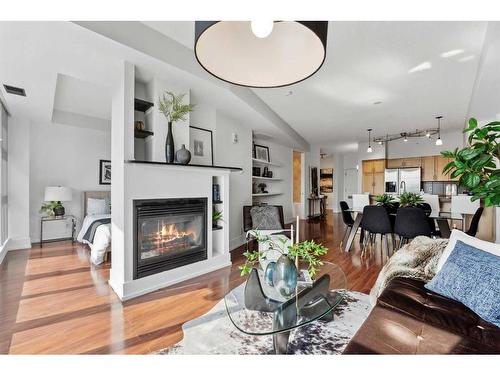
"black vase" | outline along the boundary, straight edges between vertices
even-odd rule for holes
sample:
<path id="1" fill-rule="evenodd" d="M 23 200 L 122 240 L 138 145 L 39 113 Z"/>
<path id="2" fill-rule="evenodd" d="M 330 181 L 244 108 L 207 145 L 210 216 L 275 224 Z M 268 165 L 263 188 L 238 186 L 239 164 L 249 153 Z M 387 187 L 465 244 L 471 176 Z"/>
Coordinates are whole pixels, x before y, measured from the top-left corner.
<path id="1" fill-rule="evenodd" d="M 172 122 L 168 122 L 168 128 L 165 146 L 165 152 L 166 162 L 168 163 L 172 163 L 174 162 L 175 154 L 174 142 L 172 130 Z"/>
<path id="2" fill-rule="evenodd" d="M 53 209 L 54 216 L 64 216 L 65 214 L 65 209 L 62 205 L 61 207 L 57 207 Z"/>

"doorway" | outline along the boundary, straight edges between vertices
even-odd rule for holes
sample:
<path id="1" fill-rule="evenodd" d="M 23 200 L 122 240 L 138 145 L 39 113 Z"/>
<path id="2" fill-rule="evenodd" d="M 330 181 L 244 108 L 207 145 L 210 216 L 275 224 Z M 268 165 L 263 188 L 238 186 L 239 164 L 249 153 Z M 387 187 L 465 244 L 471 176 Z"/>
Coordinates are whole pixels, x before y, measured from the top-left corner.
<path id="1" fill-rule="evenodd" d="M 303 160 L 303 153 L 298 151 L 293 151 L 292 170 L 292 193 L 293 213 L 294 217 L 298 216 L 303 217 L 303 198 L 304 188 L 303 183 L 304 179 Z"/>

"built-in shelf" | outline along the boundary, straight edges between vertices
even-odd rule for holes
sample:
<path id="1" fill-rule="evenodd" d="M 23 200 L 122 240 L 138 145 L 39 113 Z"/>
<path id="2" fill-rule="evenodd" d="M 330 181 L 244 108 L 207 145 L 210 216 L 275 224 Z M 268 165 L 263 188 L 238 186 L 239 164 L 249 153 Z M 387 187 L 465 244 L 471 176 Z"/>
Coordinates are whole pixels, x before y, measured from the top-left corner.
<path id="1" fill-rule="evenodd" d="M 154 106 L 154 104 L 150 102 L 140 99 L 135 98 L 134 101 L 134 108 L 136 111 L 145 112 L 150 108 Z"/>
<path id="2" fill-rule="evenodd" d="M 272 193 L 253 193 L 252 196 L 255 197 L 272 196 L 280 195 L 284 193 L 278 192 L 274 192 Z"/>
<path id="3" fill-rule="evenodd" d="M 221 230 L 224 228 L 221 226 L 215 226 L 217 227 L 212 227 L 213 232 L 214 231 Z"/>
<path id="4" fill-rule="evenodd" d="M 259 176 L 252 176 L 252 179 L 259 180 L 277 181 L 282 181 L 282 179 L 278 178 L 263 177 Z"/>
<path id="5" fill-rule="evenodd" d="M 273 163 L 257 159 L 253 158 L 252 157 L 252 161 L 255 163 L 258 163 L 264 165 L 269 165 L 277 167 L 281 167 L 279 166 L 281 165 Z"/>
<path id="6" fill-rule="evenodd" d="M 190 168 L 194 167 L 198 168 L 219 169 L 224 169 L 234 171 L 242 171 L 242 168 L 238 167 L 221 166 L 213 165 L 186 164 L 179 164 L 171 163 L 156 161 L 134 160 L 128 160 L 127 163 L 144 164 L 157 165 L 161 165 L 169 167 L 175 167 Z"/>
<path id="7" fill-rule="evenodd" d="M 154 135 L 154 133 L 150 131 L 144 130 L 134 129 L 134 136 L 135 138 L 139 138 L 143 139 Z"/>
<path id="8" fill-rule="evenodd" d="M 223 204 L 223 201 L 219 201 L 221 200 L 217 201 L 213 201 L 213 204 Z"/>

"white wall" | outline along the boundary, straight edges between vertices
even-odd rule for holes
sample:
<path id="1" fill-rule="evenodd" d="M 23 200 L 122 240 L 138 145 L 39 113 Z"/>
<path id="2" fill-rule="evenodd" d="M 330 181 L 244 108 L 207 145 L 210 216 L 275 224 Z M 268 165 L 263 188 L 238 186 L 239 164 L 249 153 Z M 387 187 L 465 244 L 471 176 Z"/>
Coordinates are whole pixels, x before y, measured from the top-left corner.
<path id="1" fill-rule="evenodd" d="M 30 154 L 30 173 L 29 178 L 30 236 L 33 242 L 38 242 L 40 233 L 39 210 L 44 198 L 44 190 L 46 186 L 67 186 L 73 188 L 73 200 L 69 202 L 63 202 L 67 214 L 76 215 L 80 226 L 83 217 L 82 192 L 93 190 L 110 190 L 110 185 L 99 185 L 99 159 L 109 160 L 111 153 L 111 143 L 109 130 L 103 131 L 53 123 L 33 123 L 30 130 L 29 147 L 20 144 L 21 149 Z M 62 222 L 44 223 L 44 239 L 69 237 L 71 233 L 71 222 Z"/>
<path id="2" fill-rule="evenodd" d="M 243 205 L 252 205 L 252 164 L 250 156 L 252 152 L 252 133 L 249 127 L 244 126 L 232 119 L 217 111 L 216 116 L 216 127 L 214 139 L 214 147 L 216 150 L 214 160 L 215 165 L 240 167 L 244 170 L 240 173 L 230 173 L 230 189 L 229 193 L 230 205 L 230 213 L 223 213 L 224 221 L 229 224 L 229 245 L 231 250 L 243 244 L 245 240 L 243 229 Z M 232 138 L 233 133 L 237 135 L 238 139 L 238 143 L 233 143 Z"/>
<path id="3" fill-rule="evenodd" d="M 8 147 L 9 151 L 8 172 L 8 203 L 9 207 L 8 214 L 9 230 L 8 228 L 9 246 L 9 250 L 28 248 L 31 246 L 30 235 L 30 154 L 31 147 L 30 132 L 30 124 L 29 120 L 14 116 L 9 118 L 9 128 Z"/>

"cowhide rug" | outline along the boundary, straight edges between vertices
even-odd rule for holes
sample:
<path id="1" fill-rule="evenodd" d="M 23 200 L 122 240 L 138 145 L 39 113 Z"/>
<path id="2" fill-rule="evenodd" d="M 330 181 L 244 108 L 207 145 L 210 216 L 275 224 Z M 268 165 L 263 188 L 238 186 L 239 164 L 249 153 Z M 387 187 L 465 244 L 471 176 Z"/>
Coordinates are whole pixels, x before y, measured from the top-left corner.
<path id="1" fill-rule="evenodd" d="M 273 349 L 272 335 L 260 336 L 249 335 L 241 332 L 233 325 L 227 315 L 224 301 L 220 300 L 207 314 L 183 324 L 183 330 L 184 336 L 183 340 L 174 346 L 160 351 L 155 354 L 273 354 Z M 292 331 L 288 347 L 288 354 L 341 354 L 350 340 L 367 317 L 371 309 L 368 295 L 362 293 L 346 291 L 346 298 L 335 310 L 335 319 L 331 322 L 316 321 Z M 244 284 L 237 288 L 234 292 L 244 294 Z"/>

